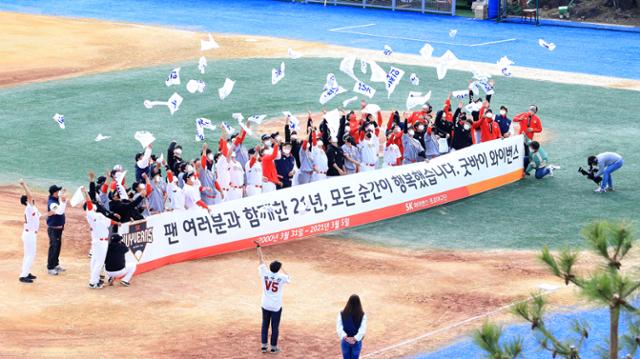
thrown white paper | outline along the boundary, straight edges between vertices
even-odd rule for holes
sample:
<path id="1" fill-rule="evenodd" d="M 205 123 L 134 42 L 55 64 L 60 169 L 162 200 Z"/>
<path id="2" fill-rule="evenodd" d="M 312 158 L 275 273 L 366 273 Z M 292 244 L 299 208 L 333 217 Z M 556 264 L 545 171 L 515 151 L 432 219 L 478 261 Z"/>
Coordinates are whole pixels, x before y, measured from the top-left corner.
<path id="1" fill-rule="evenodd" d="M 450 30 L 449 31 L 449 37 L 454 38 L 456 35 L 458 31 L 457 29 L 452 29 Z"/>
<path id="2" fill-rule="evenodd" d="M 454 64 L 458 61 L 457 57 L 449 50 L 448 50 L 439 58 L 437 66 L 436 68 L 438 80 L 443 80 L 446 75 L 448 68 Z"/>
<path id="3" fill-rule="evenodd" d="M 358 100 L 358 96 L 355 96 L 353 97 L 343 101 L 342 106 L 345 107 L 346 107 L 353 102 Z"/>
<path id="4" fill-rule="evenodd" d="M 244 115 L 243 117 L 242 113 L 233 113 L 232 116 L 232 118 L 238 120 L 236 121 L 240 122 L 244 121 Z"/>
<path id="5" fill-rule="evenodd" d="M 252 122 L 258 124 L 258 125 L 262 123 L 263 121 L 267 116 L 267 115 L 262 114 L 264 115 L 254 115 L 250 116 L 247 120 L 247 122 Z"/>
<path id="6" fill-rule="evenodd" d="M 328 127 L 332 136 L 336 136 L 338 132 L 341 115 L 341 113 L 336 109 L 333 110 L 328 112 L 324 114 L 324 118 L 327 122 Z"/>
<path id="7" fill-rule="evenodd" d="M 360 59 L 360 69 L 363 74 L 366 74 L 367 72 L 367 61 L 364 59 Z"/>
<path id="8" fill-rule="evenodd" d="M 288 51 L 288 56 L 292 59 L 298 59 L 302 57 L 302 54 L 299 52 L 295 51 L 291 48 L 289 48 Z"/>
<path id="9" fill-rule="evenodd" d="M 228 78 L 226 78 L 223 87 L 221 87 L 218 91 L 220 100 L 223 100 L 230 95 L 232 91 L 235 84 L 235 81 L 231 80 Z"/>
<path id="10" fill-rule="evenodd" d="M 84 195 L 82 191 L 84 187 L 85 186 L 81 186 L 76 189 L 76 190 L 70 200 L 70 204 L 73 208 L 80 204 L 84 202 Z"/>
<path id="11" fill-rule="evenodd" d="M 374 89 L 370 86 L 361 81 L 357 81 L 354 85 L 353 92 L 359 93 L 371 98 L 375 95 L 376 90 Z"/>
<path id="12" fill-rule="evenodd" d="M 180 69 L 182 68 L 174 68 L 170 73 L 165 81 L 166 86 L 168 87 L 174 85 L 178 85 L 181 83 L 180 80 Z"/>
<path id="13" fill-rule="evenodd" d="M 287 111 L 282 111 L 283 115 L 287 118 L 288 124 L 290 129 L 295 130 L 297 130 L 299 127 L 299 123 L 300 123 L 296 116 L 294 116 L 291 112 Z"/>
<path id="14" fill-rule="evenodd" d="M 339 69 L 341 71 L 346 74 L 353 79 L 357 81 L 358 80 L 354 73 L 354 68 L 356 60 L 356 56 L 347 56 L 341 61 Z"/>
<path id="15" fill-rule="evenodd" d="M 282 61 L 279 68 L 273 68 L 272 71 L 272 85 L 276 84 L 285 77 L 285 63 L 283 62 Z"/>
<path id="16" fill-rule="evenodd" d="M 411 73 L 409 78 L 410 82 L 415 86 L 418 86 L 419 84 L 419 80 L 418 76 L 414 73 Z"/>
<path id="17" fill-rule="evenodd" d="M 223 128 L 224 128 L 227 133 L 227 134 L 231 135 L 231 134 L 235 133 L 236 130 L 225 122 L 223 121 L 221 124 Z"/>
<path id="18" fill-rule="evenodd" d="M 498 67 L 503 75 L 507 77 L 508 77 L 512 76 L 511 67 L 514 63 L 514 62 L 510 60 L 507 56 L 504 56 L 499 59 L 497 63 Z"/>
<path id="19" fill-rule="evenodd" d="M 189 81 L 188 82 L 186 86 L 187 91 L 192 94 L 197 93 L 195 92 L 203 93 L 206 87 L 206 85 L 204 81 L 200 80 L 193 80 L 193 79 Z"/>
<path id="20" fill-rule="evenodd" d="M 201 40 L 201 51 L 205 51 L 219 48 L 219 47 L 218 43 L 214 40 L 211 34 L 209 32 L 207 40 Z"/>
<path id="21" fill-rule="evenodd" d="M 387 74 L 375 61 L 371 60 L 369 62 L 371 72 L 370 82 L 386 82 L 387 78 Z"/>
<path id="22" fill-rule="evenodd" d="M 199 60 L 198 67 L 199 70 L 201 74 L 204 74 L 207 67 L 208 66 L 206 58 L 203 56 L 201 56 Z"/>
<path id="23" fill-rule="evenodd" d="M 153 134 L 147 131 L 136 131 L 134 135 L 134 139 L 135 139 L 140 143 L 143 148 L 143 149 L 148 147 L 149 145 L 155 141 L 155 138 Z"/>
<path id="24" fill-rule="evenodd" d="M 428 43 L 424 45 L 419 52 L 419 53 L 423 58 L 427 60 L 431 58 L 434 50 L 434 48 Z"/>
<path id="25" fill-rule="evenodd" d="M 541 39 L 539 39 L 538 42 L 539 46 L 546 48 L 550 51 L 554 51 L 556 47 L 557 46 L 553 43 L 546 42 L 545 40 Z"/>
<path id="26" fill-rule="evenodd" d="M 406 106 L 408 111 L 418 106 L 421 106 L 425 104 L 430 99 L 431 95 L 431 91 L 430 91 L 426 94 L 423 96 L 421 92 L 419 92 L 411 91 L 408 96 L 408 97 L 406 101 Z"/>
<path id="27" fill-rule="evenodd" d="M 390 96 L 395 90 L 401 79 L 405 73 L 405 71 L 401 69 L 392 66 L 390 69 L 389 73 L 387 75 L 387 79 L 385 85 L 386 88 L 388 93 L 388 99 Z"/>
<path id="28" fill-rule="evenodd" d="M 178 93 L 174 93 L 169 99 L 167 103 L 167 105 L 169 109 L 172 116 L 179 108 L 183 100 L 183 99 Z"/>
<path id="29" fill-rule="evenodd" d="M 101 134 L 98 134 L 95 139 L 95 142 L 99 142 L 104 140 L 109 139 L 112 137 L 110 136 L 105 136 Z"/>
<path id="30" fill-rule="evenodd" d="M 381 111 L 381 107 L 375 104 L 367 104 L 362 110 L 361 112 L 363 113 L 372 114 L 376 114 L 376 113 Z"/>
<path id="31" fill-rule="evenodd" d="M 460 90 L 456 91 L 452 91 L 452 96 L 458 99 L 458 100 L 462 100 L 468 96 L 468 90 Z"/>
<path id="32" fill-rule="evenodd" d="M 63 115 L 56 113 L 52 118 L 59 126 L 61 129 L 65 129 L 65 122 L 64 115 Z"/>
<path id="33" fill-rule="evenodd" d="M 383 52 L 385 56 L 390 56 L 394 53 L 393 52 L 392 48 L 388 45 L 384 45 L 384 47 Z"/>

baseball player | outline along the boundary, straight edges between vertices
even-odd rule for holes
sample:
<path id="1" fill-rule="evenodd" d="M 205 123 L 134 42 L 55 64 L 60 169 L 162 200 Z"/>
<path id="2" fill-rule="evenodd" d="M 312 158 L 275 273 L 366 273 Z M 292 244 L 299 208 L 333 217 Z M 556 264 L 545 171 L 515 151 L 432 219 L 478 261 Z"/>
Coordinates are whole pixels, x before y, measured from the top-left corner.
<path id="1" fill-rule="evenodd" d="M 282 264 L 278 261 L 274 261 L 270 263 L 269 268 L 265 263 L 260 245 L 256 242 L 258 255 L 260 263 L 258 270 L 262 282 L 261 284 L 263 292 L 261 304 L 262 308 L 262 312 L 261 349 L 263 353 L 267 353 L 268 333 L 269 326 L 271 326 L 271 343 L 270 353 L 276 353 L 280 351 L 277 345 L 280 320 L 282 312 L 282 303 L 283 297 L 282 290 L 285 284 L 290 283 L 290 277 L 282 268 Z"/>
<path id="2" fill-rule="evenodd" d="M 105 269 L 109 286 L 112 286 L 115 279 L 121 277 L 120 284 L 127 287 L 130 286 L 131 279 L 136 270 L 136 263 L 132 261 L 128 262 L 126 260 L 126 254 L 129 250 L 125 244 L 121 242 L 122 238 L 119 234 L 113 234 L 109 243 L 108 249 L 105 261 Z"/>
<path id="3" fill-rule="evenodd" d="M 20 184 L 26 194 L 21 196 L 20 201 L 22 205 L 26 206 L 24 214 L 25 218 L 24 223 L 24 227 L 22 237 L 24 248 L 24 253 L 22 269 L 19 279 L 20 282 L 25 283 L 32 283 L 37 277 L 31 274 L 30 272 L 36 253 L 36 245 L 37 233 L 39 229 L 39 221 L 41 215 L 36 206 L 31 192 L 29 188 L 23 180 L 20 180 Z"/>
<path id="4" fill-rule="evenodd" d="M 92 202 L 85 188 L 81 187 L 85 198 L 86 210 L 86 215 L 87 221 L 91 229 L 91 234 L 92 242 L 91 247 L 90 276 L 89 287 L 93 289 L 98 289 L 103 288 L 103 284 L 100 278 L 100 274 L 105 261 L 109 243 L 109 229 L 112 224 L 119 224 L 96 211 Z"/>
<path id="5" fill-rule="evenodd" d="M 249 149 L 248 153 L 250 157 L 249 162 L 245 165 L 246 179 L 246 195 L 247 197 L 256 195 L 262 193 L 262 174 L 263 172 L 262 167 L 261 160 L 256 149 L 252 148 L 253 149 Z"/>
<path id="6" fill-rule="evenodd" d="M 190 209 L 198 206 L 209 211 L 211 211 L 206 204 L 202 201 L 200 192 L 201 188 L 199 180 L 195 179 L 195 175 L 192 173 L 188 173 L 185 177 L 185 184 L 183 188 L 185 208 Z"/>
<path id="7" fill-rule="evenodd" d="M 172 171 L 168 169 L 167 174 L 167 192 L 171 207 L 171 210 L 178 210 L 185 209 L 185 195 L 182 188 L 177 185 L 177 180 L 176 176 L 174 176 Z"/>
<path id="8" fill-rule="evenodd" d="M 231 152 L 229 161 L 230 175 L 230 185 L 229 196 L 228 200 L 233 200 L 242 198 L 244 193 L 245 175 L 244 170 L 241 163 L 236 160 L 236 152 Z"/>

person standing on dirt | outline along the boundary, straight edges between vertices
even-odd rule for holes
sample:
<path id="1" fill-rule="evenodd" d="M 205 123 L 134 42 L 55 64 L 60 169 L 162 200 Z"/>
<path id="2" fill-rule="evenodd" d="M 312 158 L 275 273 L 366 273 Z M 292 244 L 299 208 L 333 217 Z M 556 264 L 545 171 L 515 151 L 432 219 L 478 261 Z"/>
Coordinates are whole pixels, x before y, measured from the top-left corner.
<path id="1" fill-rule="evenodd" d="M 48 262 L 47 267 L 49 275 L 57 275 L 61 272 L 65 272 L 65 269 L 59 265 L 59 257 L 61 250 L 61 245 L 62 235 L 65 224 L 66 192 L 63 188 L 53 184 L 49 189 L 49 194 L 47 209 L 47 218 L 46 222 L 48 227 L 47 231 L 49 239 Z"/>
<path id="2" fill-rule="evenodd" d="M 338 314 L 336 322 L 336 328 L 338 336 L 341 340 L 341 350 L 343 355 L 343 359 L 358 359 L 362 348 L 362 341 L 366 333 L 367 327 L 367 317 L 363 310 L 359 296 L 354 294 L 350 296 L 347 303 L 342 311 Z"/>
<path id="3" fill-rule="evenodd" d="M 21 204 L 25 206 L 24 219 L 24 225 L 22 237 L 24 249 L 24 253 L 22 271 L 18 281 L 24 283 L 32 283 L 37 277 L 30 273 L 36 254 L 36 241 L 40 223 L 40 213 L 37 208 L 31 191 L 27 185 L 22 179 L 19 183 L 26 193 L 22 195 L 20 199 Z"/>
<path id="4" fill-rule="evenodd" d="M 261 303 L 262 311 L 261 346 L 261 352 L 266 353 L 268 349 L 268 329 L 271 324 L 271 328 L 270 353 L 278 353 L 280 350 L 277 346 L 279 331 L 279 327 L 282 311 L 282 303 L 283 297 L 282 290 L 285 284 L 290 283 L 290 277 L 282 268 L 282 264 L 278 261 L 274 261 L 270 263 L 269 268 L 265 263 L 260 245 L 256 242 L 258 255 L 260 263 L 258 269 L 261 281 L 262 291 L 262 299 Z"/>

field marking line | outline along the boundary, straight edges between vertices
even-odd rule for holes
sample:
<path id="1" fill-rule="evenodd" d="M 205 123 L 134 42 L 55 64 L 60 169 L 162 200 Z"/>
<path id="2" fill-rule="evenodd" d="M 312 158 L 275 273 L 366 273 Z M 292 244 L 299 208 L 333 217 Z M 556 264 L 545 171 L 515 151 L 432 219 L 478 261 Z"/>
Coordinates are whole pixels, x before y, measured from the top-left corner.
<path id="1" fill-rule="evenodd" d="M 403 346 L 414 343 L 422 339 L 444 332 L 448 331 L 485 317 L 491 316 L 521 303 L 529 302 L 533 298 L 528 298 L 524 300 L 517 301 L 488 312 L 471 317 L 461 321 L 423 334 L 413 338 L 408 339 L 384 348 L 375 351 L 362 356 L 364 358 L 372 357 Z M 556 291 L 561 288 L 555 288 L 557 289 L 543 291 L 540 295 L 547 295 Z"/>
<path id="2" fill-rule="evenodd" d="M 344 30 L 359 28 L 362 28 L 374 26 L 377 25 L 374 23 L 369 23 L 371 24 L 357 25 L 349 26 L 334 28 L 328 30 L 328 31 L 335 32 L 340 32 Z"/>
<path id="3" fill-rule="evenodd" d="M 348 26 L 329 29 L 330 32 L 337 32 L 367 36 L 381 38 L 397 40 L 403 40 L 419 42 L 453 46 L 475 47 L 491 45 L 502 43 L 510 42 L 518 40 L 517 38 L 513 38 L 480 43 L 472 44 L 467 44 L 455 43 L 444 41 L 431 40 L 393 35 L 381 35 L 358 31 L 352 31 L 352 29 L 359 29 L 374 26 L 377 24 L 371 23 L 371 24 Z"/>

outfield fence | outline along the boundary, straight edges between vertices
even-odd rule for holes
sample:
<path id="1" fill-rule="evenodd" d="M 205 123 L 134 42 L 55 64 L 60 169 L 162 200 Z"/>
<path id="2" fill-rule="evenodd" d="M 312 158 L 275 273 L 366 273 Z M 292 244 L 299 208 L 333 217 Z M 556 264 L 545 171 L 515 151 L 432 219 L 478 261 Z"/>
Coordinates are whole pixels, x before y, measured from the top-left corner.
<path id="1" fill-rule="evenodd" d="M 317 3 L 336 6 L 339 5 L 355 6 L 365 8 L 374 8 L 405 11 L 412 11 L 424 13 L 435 13 L 455 15 L 456 0 L 303 0 L 304 3 Z"/>

